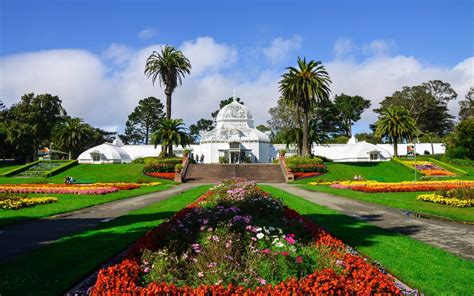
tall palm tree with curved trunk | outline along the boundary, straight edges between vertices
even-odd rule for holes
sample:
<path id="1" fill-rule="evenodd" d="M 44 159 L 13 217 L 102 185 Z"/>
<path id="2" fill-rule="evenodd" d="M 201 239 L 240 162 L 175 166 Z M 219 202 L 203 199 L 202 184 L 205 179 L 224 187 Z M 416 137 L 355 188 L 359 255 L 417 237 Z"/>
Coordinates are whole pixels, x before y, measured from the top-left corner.
<path id="1" fill-rule="evenodd" d="M 329 86 L 331 82 L 329 75 L 321 61 L 310 60 L 308 63 L 305 58 L 302 59 L 298 56 L 297 67 L 288 67 L 286 73 L 282 75 L 282 78 L 279 83 L 280 85 L 279 89 L 283 97 L 287 102 L 301 110 L 303 114 L 303 121 L 302 152 L 303 156 L 309 156 L 308 140 L 309 136 L 308 132 L 309 126 L 309 113 L 313 104 L 319 101 L 329 100 L 330 89 Z"/>
<path id="2" fill-rule="evenodd" d="M 53 130 L 52 134 L 54 143 L 56 143 L 60 147 L 66 148 L 68 151 L 68 155 L 70 161 L 72 158 L 72 153 L 73 149 L 79 145 L 90 132 L 90 126 L 83 122 L 82 118 L 76 118 L 66 117 L 63 122 L 59 123 Z"/>
<path id="3" fill-rule="evenodd" d="M 192 138 L 188 130 L 184 125 L 183 119 L 164 119 L 160 122 L 156 131 L 152 134 L 151 138 L 151 142 L 155 147 L 161 143 L 162 148 L 162 152 L 160 154 L 161 157 L 165 156 L 166 153 L 168 157 L 173 157 L 173 145 L 181 145 L 183 148 L 191 143 L 192 143 Z"/>
<path id="4" fill-rule="evenodd" d="M 394 147 L 394 156 L 398 158 L 398 150 L 397 143 L 404 138 L 409 138 L 416 134 L 417 132 L 415 121 L 407 109 L 397 106 L 392 106 L 382 111 L 381 116 L 375 124 L 376 127 L 375 134 L 378 137 L 382 137 L 386 136 L 390 137 L 393 143 Z"/>
<path id="5" fill-rule="evenodd" d="M 171 112 L 172 94 L 176 87 L 182 84 L 182 78 L 184 78 L 186 74 L 190 74 L 191 66 L 190 61 L 185 57 L 183 53 L 172 46 L 167 45 L 161 48 L 160 52 L 154 51 L 147 59 L 144 72 L 147 78 L 152 78 L 153 86 L 158 78 L 161 86 L 165 85 L 166 105 L 166 115 L 168 119 L 171 119 Z"/>

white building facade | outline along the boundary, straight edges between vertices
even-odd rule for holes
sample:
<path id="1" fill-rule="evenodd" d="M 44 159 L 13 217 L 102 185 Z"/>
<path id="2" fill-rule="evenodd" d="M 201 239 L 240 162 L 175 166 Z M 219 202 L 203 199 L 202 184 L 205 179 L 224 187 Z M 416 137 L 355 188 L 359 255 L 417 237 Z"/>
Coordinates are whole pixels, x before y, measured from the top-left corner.
<path id="1" fill-rule="evenodd" d="M 213 130 L 201 133 L 201 139 L 199 144 L 186 147 L 190 152 L 192 157 L 204 158 L 204 163 L 240 163 L 247 162 L 268 163 L 277 158 L 280 150 L 286 149 L 288 157 L 297 153 L 295 147 L 288 147 L 284 144 L 270 144 L 269 134 L 261 132 L 254 127 L 254 120 L 249 108 L 233 99 L 233 102 L 223 107 L 219 112 L 216 118 L 216 126 Z M 357 142 L 354 137 L 346 144 L 313 145 L 312 150 L 313 155 L 323 156 L 336 162 L 370 162 L 389 161 L 393 156 L 393 144 L 379 144 L 375 145 L 364 141 Z M 131 163 L 134 159 L 146 157 L 157 157 L 161 151 L 161 146 L 147 145 L 125 145 L 118 139 L 111 143 L 105 143 L 89 149 L 80 154 L 78 158 L 79 163 L 99 164 L 126 163 Z M 415 147 L 417 154 L 437 154 L 446 152 L 442 143 L 416 143 Z M 415 144 L 398 144 L 399 157 L 407 154 L 407 147 Z M 174 152 L 179 156 L 183 153 L 184 147 L 173 147 Z"/>

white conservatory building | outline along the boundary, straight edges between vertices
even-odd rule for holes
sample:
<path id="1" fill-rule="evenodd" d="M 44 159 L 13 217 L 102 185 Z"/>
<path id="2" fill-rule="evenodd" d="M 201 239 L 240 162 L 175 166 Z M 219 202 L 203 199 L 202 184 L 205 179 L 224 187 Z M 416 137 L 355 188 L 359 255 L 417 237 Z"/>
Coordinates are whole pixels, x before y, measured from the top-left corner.
<path id="1" fill-rule="evenodd" d="M 216 128 L 210 131 L 201 133 L 201 139 L 200 144 L 193 147 L 193 153 L 199 155 L 204 155 L 204 163 L 218 163 L 220 159 L 221 162 L 234 163 L 242 162 L 246 159 L 252 162 L 269 162 L 271 157 L 276 154 L 270 143 L 269 135 L 258 130 L 254 126 L 254 121 L 252 115 L 247 107 L 233 99 L 233 102 L 227 105 L 220 110 L 216 118 Z"/>
<path id="2" fill-rule="evenodd" d="M 287 148 L 285 144 L 270 144 L 269 135 L 258 130 L 254 127 L 254 120 L 248 107 L 235 101 L 223 107 L 219 112 L 216 118 L 216 126 L 213 130 L 206 132 L 201 132 L 201 140 L 199 144 L 190 145 L 189 149 L 192 157 L 204 155 L 204 163 L 234 163 L 249 162 L 267 163 L 278 157 L 279 150 L 286 149 L 288 156 L 294 155 L 296 150 L 294 147 Z M 323 156 L 336 162 L 371 162 L 388 161 L 393 157 L 393 145 L 387 144 L 379 144 L 375 145 L 364 141 L 357 142 L 354 137 L 346 144 L 313 145 L 312 150 L 313 155 Z M 147 145 L 125 145 L 118 139 L 111 143 L 105 143 L 89 149 L 80 154 L 78 158 L 79 163 L 99 164 L 124 163 L 130 163 L 137 158 L 158 156 L 161 151 L 161 146 Z M 416 151 L 421 154 L 430 153 L 444 153 L 445 149 L 444 145 L 440 143 L 416 143 Z M 406 155 L 408 144 L 398 144 L 399 155 Z M 182 155 L 184 148 L 176 145 L 173 149 L 177 156 Z"/>

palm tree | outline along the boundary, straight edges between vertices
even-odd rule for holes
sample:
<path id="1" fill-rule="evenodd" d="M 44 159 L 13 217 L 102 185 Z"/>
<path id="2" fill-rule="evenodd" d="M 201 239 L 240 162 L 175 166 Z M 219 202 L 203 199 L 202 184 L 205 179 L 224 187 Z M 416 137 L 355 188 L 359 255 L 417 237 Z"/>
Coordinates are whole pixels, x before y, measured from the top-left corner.
<path id="1" fill-rule="evenodd" d="M 375 124 L 376 129 L 374 134 L 378 137 L 382 137 L 387 136 L 391 138 L 394 146 L 394 156 L 398 158 L 398 151 L 397 147 L 398 141 L 404 138 L 408 138 L 413 136 L 417 131 L 415 121 L 411 115 L 410 115 L 409 111 L 402 107 L 392 106 L 382 111 L 381 116 Z"/>
<path id="2" fill-rule="evenodd" d="M 192 142 L 192 138 L 188 131 L 185 127 L 182 119 L 164 119 L 160 122 L 156 131 L 152 134 L 151 138 L 151 142 L 155 147 L 159 144 L 163 145 L 162 146 L 162 151 L 159 156 L 165 156 L 166 154 L 170 157 L 174 154 L 172 149 L 173 145 L 181 145 L 183 148 L 188 145 Z"/>
<path id="3" fill-rule="evenodd" d="M 160 52 L 153 51 L 153 53 L 147 59 L 144 72 L 147 78 L 152 78 L 153 86 L 157 78 L 159 78 L 160 86 L 165 85 L 166 104 L 166 115 L 168 119 L 171 119 L 171 100 L 172 94 L 176 87 L 182 84 L 182 79 L 186 74 L 190 74 L 191 66 L 190 61 L 184 56 L 182 52 L 167 44 L 164 48 L 162 47 Z"/>
<path id="4" fill-rule="evenodd" d="M 54 142 L 59 146 L 64 148 L 68 150 L 68 156 L 70 161 L 72 158 L 72 153 L 73 149 L 77 148 L 84 139 L 89 133 L 91 127 L 87 124 L 85 124 L 81 118 L 76 118 L 66 117 L 63 122 L 59 123 L 53 130 L 52 134 Z"/>
<path id="5" fill-rule="evenodd" d="M 329 99 L 329 94 L 330 92 L 329 85 L 331 81 L 327 72 L 321 61 L 312 61 L 307 62 L 305 57 L 302 59 L 298 57 L 298 68 L 292 67 L 287 68 L 288 72 L 282 75 L 282 78 L 279 83 L 280 85 L 279 89 L 285 100 L 301 110 L 303 114 L 303 123 L 302 152 L 303 156 L 309 156 L 308 133 L 309 120 L 308 113 L 315 102 L 321 101 Z"/>

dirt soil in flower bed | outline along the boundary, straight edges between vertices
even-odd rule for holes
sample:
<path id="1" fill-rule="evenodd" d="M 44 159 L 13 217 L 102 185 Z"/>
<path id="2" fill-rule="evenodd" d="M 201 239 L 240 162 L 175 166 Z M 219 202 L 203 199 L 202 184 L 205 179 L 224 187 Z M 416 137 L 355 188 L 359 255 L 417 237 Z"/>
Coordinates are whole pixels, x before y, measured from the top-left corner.
<path id="1" fill-rule="evenodd" d="M 394 279 L 360 257 L 349 252 L 342 242 L 282 203 L 256 187 L 254 183 L 241 180 L 228 180 L 218 185 L 202 196 L 195 202 L 175 215 L 167 222 L 148 232 L 131 247 L 123 261 L 100 271 L 95 285 L 91 290 L 91 295 L 139 294 L 143 295 L 212 294 L 228 295 L 235 294 L 264 294 L 268 295 L 297 294 L 328 294 L 332 293 L 370 295 L 379 293 L 396 295 L 401 293 L 394 283 Z"/>

